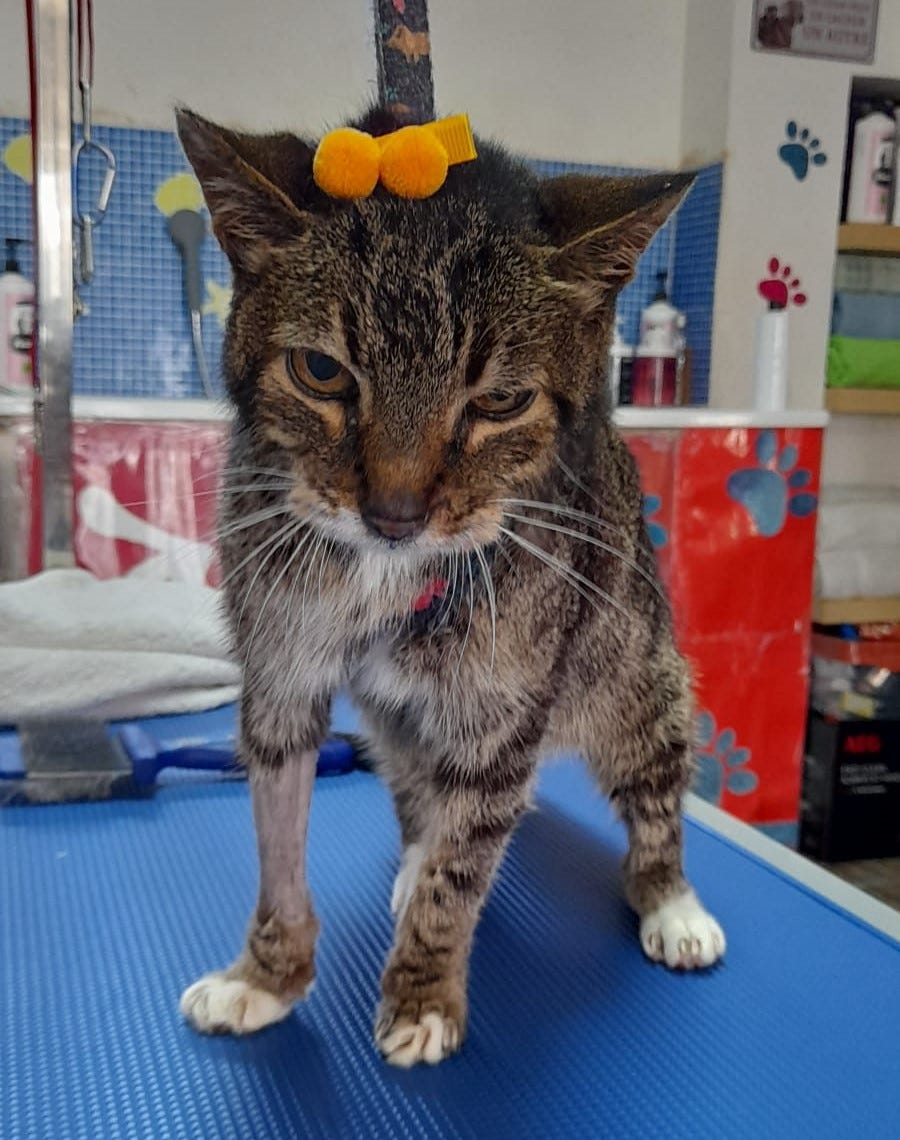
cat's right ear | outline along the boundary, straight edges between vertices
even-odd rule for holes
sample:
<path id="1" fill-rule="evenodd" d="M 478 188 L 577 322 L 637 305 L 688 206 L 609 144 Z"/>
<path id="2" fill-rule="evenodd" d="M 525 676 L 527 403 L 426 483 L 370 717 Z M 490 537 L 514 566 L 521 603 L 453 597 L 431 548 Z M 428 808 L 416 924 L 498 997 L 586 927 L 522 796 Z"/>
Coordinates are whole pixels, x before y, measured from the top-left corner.
<path id="1" fill-rule="evenodd" d="M 298 193 L 312 185 L 312 148 L 301 139 L 289 134 L 262 136 L 241 134 L 216 125 L 184 107 L 176 110 L 177 131 L 182 147 L 200 182 L 211 217 L 213 231 L 235 270 L 255 274 L 261 270 L 274 247 L 295 239 L 309 227 L 310 214 L 298 204 Z"/>
<path id="2" fill-rule="evenodd" d="M 639 258 L 657 231 L 682 201 L 696 178 L 692 172 L 616 178 L 568 174 L 542 182 L 538 192 L 543 227 L 554 246 L 544 257 L 547 268 L 552 275 L 576 288 L 588 311 L 607 305 L 617 292 L 633 278 Z"/>

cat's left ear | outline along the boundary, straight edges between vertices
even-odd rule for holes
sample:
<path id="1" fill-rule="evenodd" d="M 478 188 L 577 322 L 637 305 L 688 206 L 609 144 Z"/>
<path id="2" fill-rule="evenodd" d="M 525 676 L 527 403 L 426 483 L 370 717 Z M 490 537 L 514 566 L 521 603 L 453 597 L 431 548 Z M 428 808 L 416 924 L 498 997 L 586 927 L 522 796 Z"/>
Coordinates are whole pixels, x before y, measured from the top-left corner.
<path id="1" fill-rule="evenodd" d="M 312 147 L 292 134 L 252 135 L 239 133 L 217 125 L 185 108 L 178 108 L 176 118 L 179 139 L 201 185 L 211 215 L 214 232 L 236 271 L 258 273 L 273 247 L 295 239 L 307 229 L 311 220 L 306 208 L 308 199 L 318 193 L 312 182 Z"/>
<path id="2" fill-rule="evenodd" d="M 626 178 L 568 175 L 543 181 L 538 192 L 543 226 L 554 247 L 547 256 L 546 267 L 553 277 L 580 287 L 589 306 L 598 305 L 606 301 L 633 278 L 638 259 L 654 235 L 685 197 L 696 176 L 691 173 Z"/>

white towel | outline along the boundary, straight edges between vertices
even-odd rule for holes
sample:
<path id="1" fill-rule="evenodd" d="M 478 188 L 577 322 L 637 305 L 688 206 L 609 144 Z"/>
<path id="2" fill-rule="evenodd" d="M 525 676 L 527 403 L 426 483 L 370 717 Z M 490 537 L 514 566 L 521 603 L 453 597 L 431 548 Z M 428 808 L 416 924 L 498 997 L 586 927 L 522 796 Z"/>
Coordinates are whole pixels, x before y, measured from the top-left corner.
<path id="1" fill-rule="evenodd" d="M 13 724 L 26 717 L 87 713 L 105 720 L 210 709 L 236 699 L 239 691 L 239 669 L 229 656 L 227 632 L 220 613 L 218 591 L 192 583 L 141 578 L 96 579 L 85 570 L 51 570 L 21 581 L 0 585 L 0 724 Z"/>
<path id="2" fill-rule="evenodd" d="M 896 548 L 900 543 L 900 488 L 862 485 L 858 486 L 835 485 L 821 489 L 817 523 L 817 548 L 819 552 L 844 551 L 879 548 Z"/>
<path id="3" fill-rule="evenodd" d="M 888 597 L 900 595 L 900 545 L 892 548 L 875 548 L 833 551 L 819 551 L 816 557 L 816 596 L 831 599 L 842 599 L 856 597 Z"/>

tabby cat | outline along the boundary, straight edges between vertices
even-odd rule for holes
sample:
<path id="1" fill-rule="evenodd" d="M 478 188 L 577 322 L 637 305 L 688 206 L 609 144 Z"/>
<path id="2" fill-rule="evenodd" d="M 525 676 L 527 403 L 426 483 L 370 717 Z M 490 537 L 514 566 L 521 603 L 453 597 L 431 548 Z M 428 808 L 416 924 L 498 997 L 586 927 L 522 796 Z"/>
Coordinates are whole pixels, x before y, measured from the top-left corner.
<path id="1" fill-rule="evenodd" d="M 439 1061 L 459 1048 L 466 1030 L 468 960 L 477 919 L 516 823 L 526 809 L 540 758 L 563 749 L 581 753 L 628 828 L 625 886 L 647 957 L 682 970 L 709 966 L 725 952 L 724 935 L 683 878 L 680 803 L 691 773 L 692 712 L 688 671 L 673 642 L 669 607 L 658 583 L 635 464 L 610 422 L 603 370 L 617 295 L 648 241 L 690 187 L 690 175 L 616 179 L 576 176 L 540 180 L 500 148 L 480 142 L 478 160 L 452 168 L 443 189 L 425 200 L 400 200 L 381 189 L 352 203 L 327 198 L 312 181 L 314 142 L 289 134 L 236 134 L 183 109 L 177 116 L 181 141 L 203 187 L 215 232 L 233 267 L 234 297 L 225 343 L 224 372 L 235 416 L 221 509 L 220 544 L 226 606 L 243 672 L 240 751 L 248 767 L 261 868 L 259 897 L 243 953 L 229 969 L 202 977 L 182 995 L 182 1013 L 200 1031 L 248 1033 L 283 1018 L 312 985 L 318 926 L 305 877 L 305 841 L 317 750 L 326 733 L 333 693 L 348 686 L 367 720 L 373 754 L 393 793 L 404 848 L 394 889 L 395 941 L 383 974 L 374 1038 L 387 1060 L 400 1066 Z M 377 135 L 404 125 L 378 108 L 356 125 Z"/>

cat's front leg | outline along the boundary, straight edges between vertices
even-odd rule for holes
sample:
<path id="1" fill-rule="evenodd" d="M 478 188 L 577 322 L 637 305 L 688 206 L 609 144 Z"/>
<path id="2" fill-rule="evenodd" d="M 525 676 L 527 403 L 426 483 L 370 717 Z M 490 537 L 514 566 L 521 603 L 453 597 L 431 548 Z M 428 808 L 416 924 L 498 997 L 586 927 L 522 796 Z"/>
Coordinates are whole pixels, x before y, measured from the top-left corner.
<path id="1" fill-rule="evenodd" d="M 510 835 L 525 806 L 532 769 L 531 763 L 502 751 L 485 763 L 465 765 L 449 762 L 437 766 L 432 814 L 421 840 L 417 876 L 397 925 L 395 941 L 382 980 L 382 998 L 375 1024 L 376 1043 L 388 1061 L 404 1068 L 422 1061 L 435 1064 L 459 1049 L 466 1031 L 468 958 L 477 919 Z"/>
<path id="2" fill-rule="evenodd" d="M 260 864 L 259 896 L 243 952 L 229 969 L 204 975 L 183 993 L 180 1006 L 183 1015 L 198 1031 L 213 1033 L 251 1033 L 286 1017 L 295 1001 L 308 995 L 314 979 L 314 952 L 318 928 L 306 879 L 305 856 L 308 815 L 319 749 L 311 745 L 324 731 L 322 711 L 296 722 L 304 725 L 301 736 L 274 716 L 261 716 L 245 702 L 242 708 L 242 750 L 248 768 Z"/>

